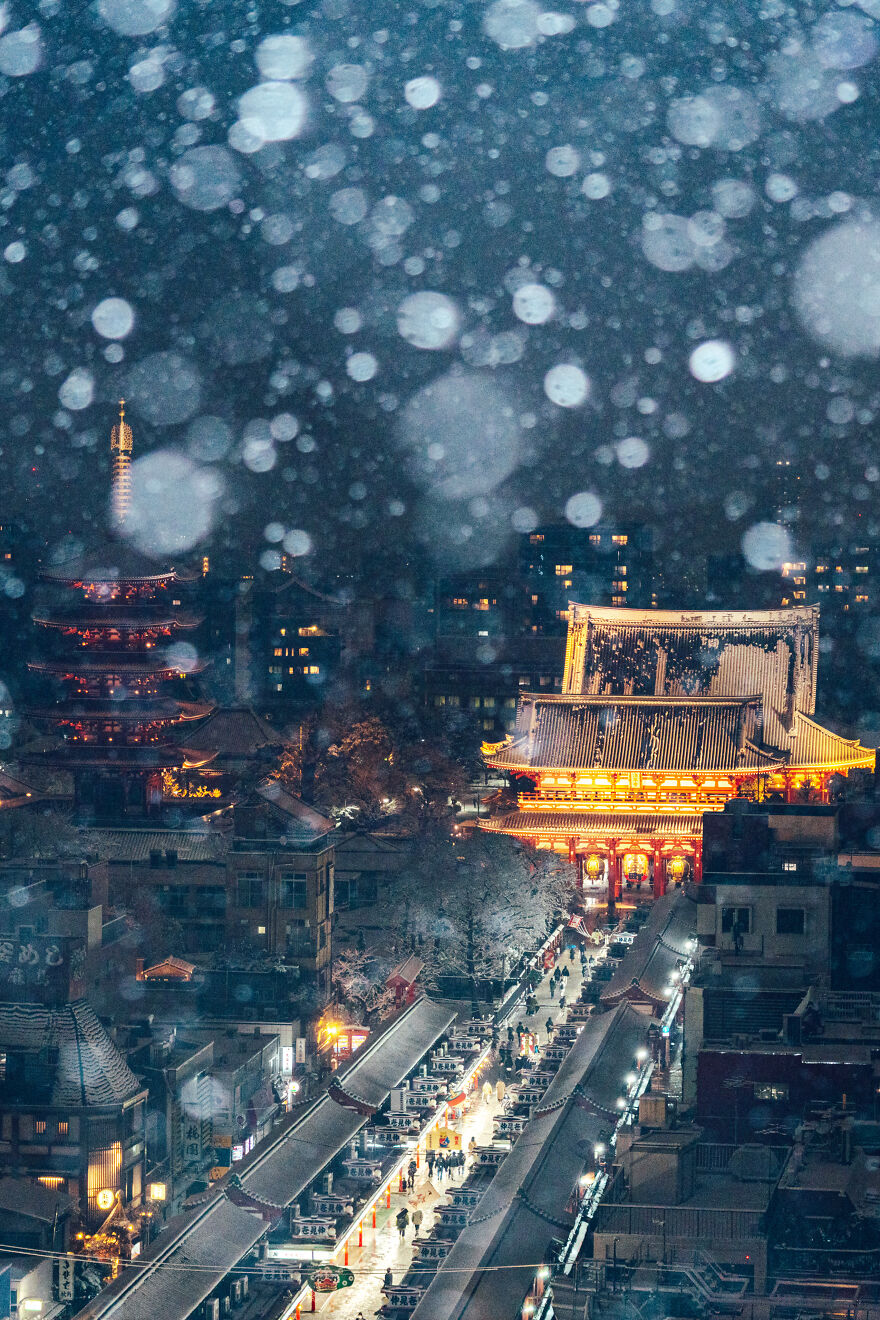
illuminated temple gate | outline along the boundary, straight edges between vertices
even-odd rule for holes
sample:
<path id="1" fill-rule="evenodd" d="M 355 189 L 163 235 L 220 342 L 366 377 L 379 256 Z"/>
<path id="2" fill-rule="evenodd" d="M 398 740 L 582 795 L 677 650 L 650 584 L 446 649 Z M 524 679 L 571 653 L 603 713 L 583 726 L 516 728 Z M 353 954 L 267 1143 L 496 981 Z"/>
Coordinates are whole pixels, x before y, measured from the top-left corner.
<path id="1" fill-rule="evenodd" d="M 813 607 L 761 612 L 673 612 L 590 607 L 571 603 L 563 694 L 522 694 L 515 733 L 502 744 L 484 745 L 485 763 L 531 785 L 518 794 L 517 811 L 479 821 L 481 828 L 526 838 L 536 846 L 562 852 L 579 862 L 584 883 L 607 883 L 611 896 L 619 897 L 625 885 L 650 886 L 658 897 L 673 883 L 702 878 L 702 814 L 721 809 L 732 796 L 790 801 L 827 801 L 830 776 L 874 763 L 874 751 L 825 729 L 814 720 L 819 610 Z"/>

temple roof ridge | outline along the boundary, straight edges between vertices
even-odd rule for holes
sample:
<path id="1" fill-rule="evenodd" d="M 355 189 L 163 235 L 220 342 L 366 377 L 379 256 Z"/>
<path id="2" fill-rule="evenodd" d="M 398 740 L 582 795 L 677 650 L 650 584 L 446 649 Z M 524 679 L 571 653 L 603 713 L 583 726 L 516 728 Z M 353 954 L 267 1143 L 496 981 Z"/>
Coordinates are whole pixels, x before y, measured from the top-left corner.
<path id="1" fill-rule="evenodd" d="M 654 627 L 704 627 L 708 630 L 720 626 L 763 628 L 800 622 L 811 624 L 819 618 L 819 605 L 783 607 L 769 610 L 683 610 L 594 605 L 569 599 L 570 618 L 572 622 L 589 617 L 606 624 Z"/>

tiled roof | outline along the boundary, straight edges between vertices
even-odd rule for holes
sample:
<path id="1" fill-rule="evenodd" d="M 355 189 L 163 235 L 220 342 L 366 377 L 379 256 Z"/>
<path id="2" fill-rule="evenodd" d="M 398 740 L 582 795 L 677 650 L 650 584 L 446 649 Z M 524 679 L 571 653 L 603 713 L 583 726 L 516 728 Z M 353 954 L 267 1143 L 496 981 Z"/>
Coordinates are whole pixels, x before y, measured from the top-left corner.
<path id="1" fill-rule="evenodd" d="M 229 1202 L 222 1182 L 214 1186 L 206 1201 L 168 1224 L 136 1264 L 78 1313 L 78 1320 L 157 1320 L 186 1320 L 263 1234 L 267 1226 L 256 1215 Z M 287 1205 L 299 1196 L 368 1121 L 368 1114 L 334 1101 L 326 1091 L 318 1100 L 289 1116 L 237 1169 L 245 1193 L 277 1205 Z M 456 1013 L 423 997 L 368 1039 L 355 1056 L 334 1075 L 348 1096 L 363 1100 L 369 1109 L 380 1106 L 450 1026 Z"/>
<path id="2" fill-rule="evenodd" d="M 415 1308 L 411 1320 L 503 1320 L 521 1313 L 523 1301 L 536 1274 L 536 1262 L 547 1260 L 553 1238 L 565 1238 L 573 1222 L 570 1205 L 595 1142 L 606 1141 L 615 1124 L 622 1077 L 646 1037 L 646 1017 L 625 1003 L 612 1012 L 594 1016 L 585 1024 L 521 1136 L 499 1168 L 448 1255 Z"/>
<path id="3" fill-rule="evenodd" d="M 692 939 L 696 932 L 696 902 L 679 891 L 667 895 L 654 904 L 648 921 L 639 933 L 602 992 L 600 1001 L 607 1006 L 615 1005 L 625 998 L 665 1007 L 669 997 L 665 990 L 676 967 L 690 954 Z"/>
<path id="4" fill-rule="evenodd" d="M 259 784 L 256 791 L 258 796 L 270 805 L 285 818 L 285 828 L 287 836 L 293 840 L 300 839 L 310 840 L 319 838 L 333 830 L 333 822 L 317 810 L 286 791 L 277 780 L 268 779 Z"/>
<path id="5" fill-rule="evenodd" d="M 271 747 L 282 748 L 285 740 L 269 723 L 248 706 L 216 709 L 194 733 L 188 729 L 181 735 L 188 749 L 217 751 L 219 758 L 251 758 Z"/>
<path id="6" fill-rule="evenodd" d="M 227 851 L 227 842 L 224 836 L 214 832 L 133 829 L 129 830 L 112 830 L 90 829 L 83 834 L 84 842 L 91 846 L 104 858 L 112 862 L 148 862 L 152 852 L 176 851 L 178 860 L 188 862 L 222 861 Z"/>
<path id="7" fill-rule="evenodd" d="M 72 1208 L 73 1202 L 67 1195 L 26 1178 L 2 1177 L 0 1181 L 0 1210 L 10 1212 L 51 1224 L 57 1216 L 63 1215 Z"/>
<path id="8" fill-rule="evenodd" d="M 0 1003 L 0 1051 L 57 1051 L 50 1103 L 59 1107 L 110 1106 L 118 1104 L 141 1091 L 139 1083 L 89 1004 L 82 999 L 59 1008 L 52 1008 L 37 1004 Z"/>
<path id="9" fill-rule="evenodd" d="M 518 811 L 502 817 L 480 819 L 480 827 L 491 831 L 521 835 L 609 838 L 670 836 L 687 838 L 702 835 L 702 814 L 665 814 L 633 811 L 601 812 L 546 810 L 542 811 Z"/>
<path id="10" fill-rule="evenodd" d="M 846 739 L 824 728 L 804 714 L 797 711 L 792 731 L 790 765 L 801 768 L 832 765 L 843 767 L 855 765 L 874 765 L 875 750 L 861 745 L 857 739 Z"/>
<path id="11" fill-rule="evenodd" d="M 815 708 L 816 674 L 818 655 L 818 611 L 815 607 L 761 612 L 686 612 L 598 608 L 571 603 L 564 692 L 669 696 L 694 695 L 761 695 L 764 703 L 764 745 L 784 748 L 787 728 L 795 708 L 811 715 Z"/>
<path id="12" fill-rule="evenodd" d="M 758 697 L 697 698 L 591 697 L 548 697 L 525 695 L 520 709 L 515 740 L 490 758 L 491 763 L 502 768 L 730 772 L 735 770 L 771 768 L 775 759 L 754 745 L 760 738 L 761 709 Z"/>

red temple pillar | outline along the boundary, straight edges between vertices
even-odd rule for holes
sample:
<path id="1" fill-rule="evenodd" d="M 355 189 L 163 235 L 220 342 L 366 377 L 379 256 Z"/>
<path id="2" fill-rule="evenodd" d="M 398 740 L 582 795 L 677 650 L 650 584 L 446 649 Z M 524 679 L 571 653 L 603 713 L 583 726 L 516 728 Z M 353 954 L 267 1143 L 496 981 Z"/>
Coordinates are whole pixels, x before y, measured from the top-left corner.
<path id="1" fill-rule="evenodd" d="M 570 863 L 575 863 L 577 859 L 577 838 L 568 838 L 568 859 Z"/>
<path id="2" fill-rule="evenodd" d="M 666 891 L 666 876 L 665 874 L 662 853 L 660 847 L 655 847 L 653 858 L 653 894 L 655 899 L 662 898 Z"/>
<path id="3" fill-rule="evenodd" d="M 792 801 L 793 791 L 792 782 L 790 777 L 787 773 L 784 778 L 785 786 L 785 800 L 786 804 L 790 804 Z"/>
<path id="4" fill-rule="evenodd" d="M 702 882 L 702 840 L 695 843 L 694 860 L 694 878 L 697 883 Z"/>
<path id="5" fill-rule="evenodd" d="M 618 853 L 616 843 L 612 850 L 609 880 L 609 899 L 615 902 L 621 898 L 623 881 L 623 855 Z"/>

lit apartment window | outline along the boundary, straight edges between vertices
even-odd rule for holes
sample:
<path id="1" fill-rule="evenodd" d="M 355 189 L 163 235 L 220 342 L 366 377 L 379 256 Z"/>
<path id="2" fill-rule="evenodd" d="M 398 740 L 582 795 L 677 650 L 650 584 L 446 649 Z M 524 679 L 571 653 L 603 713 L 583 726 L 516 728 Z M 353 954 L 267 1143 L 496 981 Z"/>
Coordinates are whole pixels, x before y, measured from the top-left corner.
<path id="1" fill-rule="evenodd" d="M 620 595 L 616 595 L 612 597 L 612 604 L 616 606 L 621 606 L 625 604 L 625 597 Z"/>
<path id="2" fill-rule="evenodd" d="M 542 534 L 535 533 L 530 535 L 530 543 L 535 544 L 542 543 L 544 540 L 544 535 Z"/>
<path id="3" fill-rule="evenodd" d="M 480 598 L 477 602 L 474 607 L 477 611 L 485 612 L 489 610 L 489 598 Z"/>
<path id="4" fill-rule="evenodd" d="M 572 588 L 572 579 L 569 578 L 564 580 L 563 584 L 564 588 Z"/>
<path id="5" fill-rule="evenodd" d="M 589 543 L 594 546 L 597 546 L 601 544 L 601 534 L 591 534 L 589 537 Z"/>
<path id="6" fill-rule="evenodd" d="M 795 585 L 805 585 L 805 578 L 802 576 L 796 576 L 793 580 Z"/>
<path id="7" fill-rule="evenodd" d="M 627 576 L 627 566 L 624 564 L 620 564 L 617 571 L 620 576 Z"/>
<path id="8" fill-rule="evenodd" d="M 298 649 L 298 655 L 302 657 L 307 657 L 309 654 L 309 647 L 302 647 Z"/>
<path id="9" fill-rule="evenodd" d="M 818 591 L 822 592 L 826 592 L 830 589 L 828 584 L 820 584 L 818 587 Z"/>
<path id="10" fill-rule="evenodd" d="M 845 589 L 843 585 L 841 584 L 836 584 L 835 587 L 835 591 L 838 592 L 843 592 Z"/>
<path id="11" fill-rule="evenodd" d="M 37 1136 L 45 1135 L 47 1130 L 47 1122 L 45 1119 L 39 1120 L 35 1120 L 34 1131 Z"/>
<path id="12" fill-rule="evenodd" d="M 839 565 L 835 566 L 835 570 L 833 570 L 837 573 L 842 573 L 843 571 L 843 567 Z"/>
<path id="13" fill-rule="evenodd" d="M 867 574 L 869 570 L 867 566 L 855 566 L 855 572 L 858 574 Z"/>
<path id="14" fill-rule="evenodd" d="M 868 602 L 869 598 L 867 594 L 857 594 L 855 597 L 855 601 L 858 603 L 864 603 Z"/>
<path id="15" fill-rule="evenodd" d="M 798 868 L 796 859 L 785 859 L 783 862 L 783 871 L 797 871 Z"/>
<path id="16" fill-rule="evenodd" d="M 459 598 L 452 598 L 451 605 L 452 603 L 453 608 L 467 608 L 469 603 L 467 598 L 457 597 Z"/>
<path id="17" fill-rule="evenodd" d="M 560 620 L 569 620 L 569 610 L 566 609 L 556 610 L 556 618 Z"/>
<path id="18" fill-rule="evenodd" d="M 537 605 L 539 601 L 539 595 L 531 595 L 531 602 L 533 605 Z"/>
<path id="19" fill-rule="evenodd" d="M 310 665 L 308 668 L 308 673 L 311 675 L 319 675 L 321 671 L 319 666 L 315 665 Z"/>
<path id="20" fill-rule="evenodd" d="M 69 1132 L 69 1124 L 68 1120 L 58 1120 L 57 1127 L 58 1138 L 67 1137 Z"/>
<path id="21" fill-rule="evenodd" d="M 562 564 L 557 564 L 555 567 L 555 572 L 557 576 L 564 577 L 573 571 L 573 566 L 569 564 L 568 565 Z"/>
<path id="22" fill-rule="evenodd" d="M 828 567 L 825 563 L 820 565 L 817 564 L 815 569 L 816 573 L 823 573 L 827 571 Z"/>
<path id="23" fill-rule="evenodd" d="M 281 647 L 275 647 L 273 653 L 277 657 L 281 657 L 283 652 Z"/>
<path id="24" fill-rule="evenodd" d="M 628 544 L 628 536 L 623 534 L 612 535 L 612 543 L 615 545 L 624 546 Z"/>
<path id="25" fill-rule="evenodd" d="M 805 591 L 795 591 L 793 594 L 795 600 L 804 600 L 806 595 Z"/>

